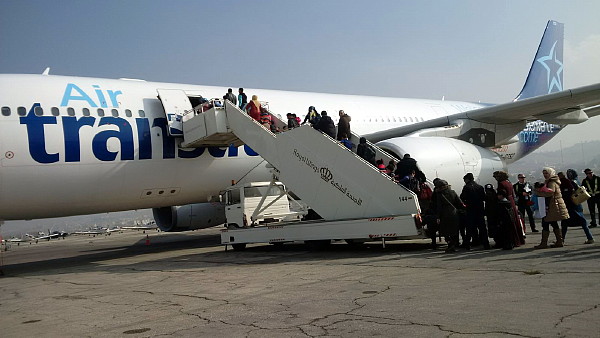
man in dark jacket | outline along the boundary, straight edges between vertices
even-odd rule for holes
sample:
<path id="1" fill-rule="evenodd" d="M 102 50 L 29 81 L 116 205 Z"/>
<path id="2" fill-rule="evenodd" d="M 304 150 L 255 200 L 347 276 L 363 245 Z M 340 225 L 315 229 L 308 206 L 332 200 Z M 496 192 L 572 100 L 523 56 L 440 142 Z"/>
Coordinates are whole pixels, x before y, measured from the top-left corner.
<path id="1" fill-rule="evenodd" d="M 417 166 L 417 161 L 413 158 L 410 157 L 410 154 L 404 154 L 403 158 L 398 162 L 397 167 L 395 173 L 399 178 L 402 178 L 408 175 L 413 171 L 416 173 L 420 172 Z"/>
<path id="2" fill-rule="evenodd" d="M 332 119 L 328 116 L 326 111 L 322 111 L 320 120 L 316 123 L 315 129 L 319 130 L 333 138 L 335 138 L 336 134 L 335 133 L 335 125 Z"/>
<path id="3" fill-rule="evenodd" d="M 513 185 L 513 188 L 517 199 L 516 203 L 519 211 L 523 219 L 524 219 L 526 212 L 527 214 L 532 232 L 539 232 L 536 228 L 533 214 L 531 198 L 532 192 L 533 190 L 529 183 L 525 181 L 525 174 L 518 174 L 518 182 Z"/>
<path id="4" fill-rule="evenodd" d="M 459 225 L 458 210 L 464 209 L 464 205 L 454 190 L 450 189 L 448 183 L 444 180 L 439 179 L 435 181 L 435 189 L 432 198 L 431 208 L 437 216 L 437 221 L 440 226 L 440 233 L 448 239 L 448 247 L 445 252 L 455 252 L 458 245 Z"/>
<path id="5" fill-rule="evenodd" d="M 342 110 L 340 110 L 339 113 L 340 118 L 339 120 L 337 134 L 337 141 L 342 140 L 344 134 L 345 135 L 349 138 L 351 137 L 350 125 L 351 117 L 348 115 Z"/>
<path id="6" fill-rule="evenodd" d="M 490 248 L 486 226 L 484 217 L 485 213 L 484 205 L 485 195 L 484 188 L 474 181 L 474 177 L 472 173 L 467 173 L 463 178 L 465 183 L 460 198 L 466 205 L 466 241 L 464 241 L 463 246 L 469 250 L 471 245 L 477 242 L 483 244 L 485 250 Z"/>
<path id="7" fill-rule="evenodd" d="M 596 176 L 591 169 L 588 168 L 583 171 L 586 175 L 586 178 L 582 180 L 582 185 L 586 188 L 591 197 L 587 201 L 588 208 L 590 213 L 591 221 L 589 228 L 597 227 L 596 218 L 596 207 L 600 213 L 600 177 Z M 599 218 L 600 219 L 600 214 Z"/>
<path id="8" fill-rule="evenodd" d="M 247 96 L 244 92 L 244 90 L 243 88 L 239 88 L 238 91 L 238 100 L 239 108 L 243 110 L 245 107 L 247 103 Z"/>
<path id="9" fill-rule="evenodd" d="M 357 147 L 357 152 L 356 150 L 357 155 L 373 165 L 375 165 L 376 161 L 375 162 L 376 153 L 375 149 L 370 145 L 367 142 L 365 137 L 361 137 L 359 140 L 359 144 Z"/>

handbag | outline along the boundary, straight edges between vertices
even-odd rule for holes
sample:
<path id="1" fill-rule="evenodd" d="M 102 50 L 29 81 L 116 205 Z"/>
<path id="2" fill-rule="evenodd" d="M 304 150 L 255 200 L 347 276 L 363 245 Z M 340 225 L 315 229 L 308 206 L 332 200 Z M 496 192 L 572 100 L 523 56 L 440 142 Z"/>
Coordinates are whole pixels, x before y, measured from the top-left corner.
<path id="1" fill-rule="evenodd" d="M 571 198 L 573 202 L 573 203 L 577 205 L 582 203 L 587 200 L 591 197 L 584 186 L 582 184 L 577 190 L 572 193 Z"/>

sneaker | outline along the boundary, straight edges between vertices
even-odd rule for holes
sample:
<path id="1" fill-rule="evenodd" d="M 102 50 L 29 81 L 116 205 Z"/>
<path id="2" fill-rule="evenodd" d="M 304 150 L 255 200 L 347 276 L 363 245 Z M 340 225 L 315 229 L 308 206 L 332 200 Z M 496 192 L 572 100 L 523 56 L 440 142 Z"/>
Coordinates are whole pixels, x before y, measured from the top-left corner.
<path id="1" fill-rule="evenodd" d="M 589 239 L 585 241 L 584 244 L 592 244 L 594 243 L 594 239 Z"/>

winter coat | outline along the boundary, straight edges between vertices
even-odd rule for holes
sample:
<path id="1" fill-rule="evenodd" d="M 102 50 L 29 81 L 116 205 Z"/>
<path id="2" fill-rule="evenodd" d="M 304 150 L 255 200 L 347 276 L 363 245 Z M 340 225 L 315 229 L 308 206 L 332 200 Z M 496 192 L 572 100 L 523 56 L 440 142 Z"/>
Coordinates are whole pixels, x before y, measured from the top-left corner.
<path id="1" fill-rule="evenodd" d="M 398 177 L 403 177 L 409 175 L 414 170 L 416 174 L 419 171 L 416 160 L 410 157 L 406 158 L 404 158 L 399 161 L 397 165 L 397 167 L 395 173 Z"/>
<path id="2" fill-rule="evenodd" d="M 474 181 L 468 181 L 464 186 L 460 195 L 460 199 L 465 203 L 468 210 L 474 210 L 481 211 L 483 214 L 484 208 L 485 192 L 483 187 Z"/>
<path id="3" fill-rule="evenodd" d="M 581 205 L 577 205 L 572 201 L 571 197 L 573 193 L 578 187 L 576 183 L 566 178 L 560 180 L 561 193 L 567 209 L 569 215 L 569 219 L 561 221 L 561 226 L 583 227 L 587 222 L 584 217 L 582 212 L 583 210 Z"/>
<path id="4" fill-rule="evenodd" d="M 232 93 L 227 92 L 223 97 L 224 100 L 228 100 L 234 104 L 232 105 L 237 105 L 237 100 L 236 96 Z"/>
<path id="5" fill-rule="evenodd" d="M 587 176 L 584 180 L 583 178 L 582 185 L 585 186 L 588 192 L 591 196 L 600 195 L 600 179 L 597 175 L 592 175 L 592 179 L 587 178 Z"/>
<path id="6" fill-rule="evenodd" d="M 315 129 L 319 130 L 333 138 L 335 138 L 335 126 L 333 120 L 327 115 L 323 115 L 317 123 L 315 127 Z"/>
<path id="7" fill-rule="evenodd" d="M 522 236 L 519 222 L 508 199 L 505 199 L 497 202 L 497 223 L 496 232 L 494 235 L 494 239 L 496 243 L 504 248 L 511 248 L 525 243 L 520 241 Z"/>
<path id="8" fill-rule="evenodd" d="M 295 118 L 289 118 L 287 124 L 288 128 L 291 129 L 298 127 L 299 127 L 299 124 Z"/>
<path id="9" fill-rule="evenodd" d="M 525 243 L 525 238 L 523 234 L 523 230 L 521 226 L 520 215 L 516 206 L 514 192 L 511 182 L 505 179 L 506 180 L 499 181 L 497 189 L 499 191 L 503 191 L 506 197 L 510 202 L 514 219 L 516 220 L 515 227 L 516 227 L 513 233 L 516 238 L 513 239 L 515 246 L 518 246 Z"/>
<path id="10" fill-rule="evenodd" d="M 351 118 L 349 115 L 345 114 L 340 117 L 337 132 L 337 140 L 341 140 L 343 135 L 346 135 L 346 137 L 350 138 L 351 136 L 350 124 Z"/>
<path id="11" fill-rule="evenodd" d="M 563 220 L 569 218 L 568 210 L 562 197 L 560 186 L 560 181 L 558 176 L 554 175 L 549 178 L 546 182 L 545 188 L 537 189 L 536 192 L 538 196 L 542 197 L 546 197 L 546 204 L 547 210 L 545 218 L 544 216 L 544 221 L 549 222 L 553 222 Z"/>
<path id="12" fill-rule="evenodd" d="M 240 93 L 242 94 L 238 94 L 238 98 L 239 108 L 243 110 L 247 103 L 247 97 L 245 93 Z"/>
<path id="13" fill-rule="evenodd" d="M 464 206 L 462 202 L 454 190 L 453 190 L 448 187 L 436 188 L 432 197 L 431 208 L 436 214 L 440 222 L 440 233 L 444 236 L 457 236 L 459 231 L 459 219 L 458 210 L 463 210 Z"/>
<path id="14" fill-rule="evenodd" d="M 246 109 L 247 111 L 250 116 L 254 119 L 258 121 L 260 121 L 260 117 L 261 109 L 260 105 L 256 106 L 258 105 L 253 101 L 251 101 L 247 104 Z"/>
<path id="15" fill-rule="evenodd" d="M 374 148 L 370 145 L 366 143 L 360 143 L 358 144 L 356 154 L 368 162 L 374 165 L 376 164 L 375 160 L 376 152 Z"/>
<path id="16" fill-rule="evenodd" d="M 521 207 L 523 207 L 528 206 L 531 199 L 532 192 L 533 190 L 528 182 L 524 182 L 522 185 L 519 181 L 517 183 L 513 185 L 513 187 L 517 200 L 517 205 Z M 524 192 L 528 194 L 525 196 L 523 195 Z"/>

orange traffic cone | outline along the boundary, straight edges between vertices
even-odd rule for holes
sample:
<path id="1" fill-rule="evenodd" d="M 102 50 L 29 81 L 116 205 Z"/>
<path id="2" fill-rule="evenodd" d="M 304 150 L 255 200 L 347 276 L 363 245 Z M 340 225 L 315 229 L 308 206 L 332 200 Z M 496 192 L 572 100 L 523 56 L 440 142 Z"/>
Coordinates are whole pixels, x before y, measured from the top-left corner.
<path id="1" fill-rule="evenodd" d="M 150 245 L 150 240 L 148 235 L 146 236 L 145 245 L 148 245 L 146 246 Z"/>

